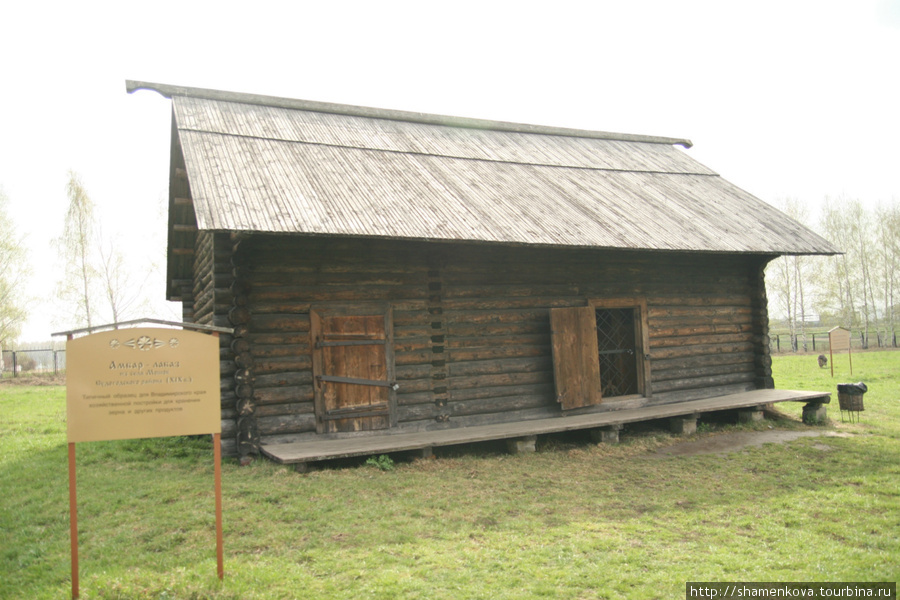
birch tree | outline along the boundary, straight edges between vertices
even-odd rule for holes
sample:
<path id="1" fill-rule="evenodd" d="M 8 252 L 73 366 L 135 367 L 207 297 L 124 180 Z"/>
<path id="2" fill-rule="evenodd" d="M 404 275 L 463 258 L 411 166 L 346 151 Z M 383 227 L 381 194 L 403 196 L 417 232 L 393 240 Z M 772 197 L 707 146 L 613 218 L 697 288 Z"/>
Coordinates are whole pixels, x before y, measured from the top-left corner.
<path id="1" fill-rule="evenodd" d="M 94 323 L 95 308 L 94 299 L 97 276 L 96 261 L 94 247 L 96 222 L 94 212 L 94 205 L 76 172 L 69 170 L 66 191 L 69 203 L 65 217 L 63 235 L 57 242 L 58 251 L 65 267 L 63 278 L 58 287 L 58 294 L 65 306 L 73 310 L 69 313 L 79 325 L 86 325 L 89 329 Z"/>
<path id="2" fill-rule="evenodd" d="M 832 257 L 820 283 L 825 295 L 825 305 L 834 310 L 843 324 L 859 331 L 863 347 L 869 347 L 868 331 L 879 324 L 878 298 L 881 294 L 877 278 L 879 272 L 878 239 L 878 229 L 873 222 L 871 214 L 867 212 L 859 200 L 843 197 L 833 198 L 827 196 L 822 217 L 822 229 L 825 236 L 842 250 L 844 254 Z"/>
<path id="3" fill-rule="evenodd" d="M 766 279 L 775 301 L 777 309 L 786 319 L 789 327 L 792 350 L 797 351 L 802 344 L 804 352 L 807 348 L 807 341 L 805 324 L 810 312 L 809 295 L 810 263 L 807 256 L 782 256 L 772 261 L 767 268 Z M 795 220 L 805 224 L 809 219 L 809 213 L 805 204 L 794 198 L 783 198 L 775 201 L 775 206 Z"/>
<path id="4" fill-rule="evenodd" d="M 0 188 L 0 348 L 7 345 L 18 338 L 27 316 L 27 300 L 24 295 L 25 281 L 30 272 L 25 249 L 24 236 L 16 236 L 14 224 L 9 214 L 9 198 Z"/>
<path id="5" fill-rule="evenodd" d="M 900 290 L 898 286 L 900 275 L 900 207 L 896 200 L 888 206 L 879 206 L 876 210 L 876 218 L 878 237 L 877 252 L 879 269 L 879 287 L 882 297 L 882 328 L 885 345 L 893 345 L 896 338 L 895 323 L 896 319 L 895 310 L 896 296 Z"/>

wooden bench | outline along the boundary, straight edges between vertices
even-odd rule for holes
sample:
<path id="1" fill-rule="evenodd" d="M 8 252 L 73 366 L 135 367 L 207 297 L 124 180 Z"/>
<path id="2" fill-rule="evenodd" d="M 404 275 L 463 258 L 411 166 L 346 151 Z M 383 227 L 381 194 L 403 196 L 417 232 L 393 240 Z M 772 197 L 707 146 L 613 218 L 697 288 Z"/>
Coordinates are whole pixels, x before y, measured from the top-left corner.
<path id="1" fill-rule="evenodd" d="M 279 463 L 297 465 L 299 470 L 304 470 L 309 463 L 323 460 L 408 451 L 418 451 L 428 456 L 434 447 L 498 440 L 508 440 L 511 450 L 533 450 L 533 441 L 537 435 L 587 429 L 592 430 L 596 441 L 609 442 L 618 441 L 618 432 L 626 423 L 668 418 L 674 432 L 688 434 L 695 432 L 697 419 L 704 413 L 726 410 L 738 410 L 740 420 L 761 420 L 763 409 L 770 404 L 789 401 L 804 402 L 803 417 L 805 422 L 817 422 L 825 419 L 825 404 L 830 402 L 830 393 L 783 390 L 755 390 L 746 392 L 691 401 L 603 412 L 485 425 L 405 433 L 392 433 L 335 439 L 319 439 L 263 445 L 262 454 Z"/>

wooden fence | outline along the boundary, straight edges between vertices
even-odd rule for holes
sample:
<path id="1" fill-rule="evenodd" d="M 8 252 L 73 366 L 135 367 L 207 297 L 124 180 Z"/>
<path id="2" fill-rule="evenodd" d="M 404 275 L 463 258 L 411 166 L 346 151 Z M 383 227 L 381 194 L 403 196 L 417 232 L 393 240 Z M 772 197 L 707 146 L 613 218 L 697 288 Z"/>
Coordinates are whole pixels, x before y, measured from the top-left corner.
<path id="1" fill-rule="evenodd" d="M 805 338 L 797 334 L 792 337 L 790 333 L 780 333 L 770 332 L 770 351 L 774 353 L 800 352 L 819 353 L 829 352 L 829 336 L 827 330 L 818 332 L 807 332 Z M 858 331 L 851 331 L 851 349 L 898 348 L 897 333 L 871 331 L 867 333 Z"/>
<path id="2" fill-rule="evenodd" d="M 3 350 L 0 360 L 0 374 L 4 377 L 17 377 L 25 374 L 32 375 L 36 374 L 41 375 L 57 375 L 66 370 L 66 353 L 64 349 L 31 349 L 27 350 Z"/>

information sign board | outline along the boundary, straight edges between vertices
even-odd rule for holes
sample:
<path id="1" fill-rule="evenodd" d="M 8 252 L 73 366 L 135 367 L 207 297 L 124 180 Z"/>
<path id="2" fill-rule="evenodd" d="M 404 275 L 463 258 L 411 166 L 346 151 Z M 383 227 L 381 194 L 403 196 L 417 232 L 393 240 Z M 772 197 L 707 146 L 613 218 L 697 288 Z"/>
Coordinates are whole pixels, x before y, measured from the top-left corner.
<path id="1" fill-rule="evenodd" d="M 847 351 L 850 367 L 850 372 L 852 376 L 852 362 L 851 339 L 851 333 L 849 329 L 842 327 L 835 327 L 829 331 L 829 351 L 831 358 L 831 370 L 832 378 L 834 375 L 834 352 Z"/>
<path id="2" fill-rule="evenodd" d="M 79 598 L 76 444 L 81 442 L 207 434 L 213 435 L 216 518 L 217 573 L 220 581 L 224 576 L 221 483 L 221 442 L 219 342 L 218 332 L 231 330 L 206 327 L 217 335 L 210 335 L 193 330 L 143 327 L 120 329 L 117 324 L 115 329 L 93 333 L 75 340 L 73 332 L 67 332 L 67 421 L 71 550 L 72 566 L 72 599 Z"/>
<path id="3" fill-rule="evenodd" d="M 221 433 L 218 338 L 195 331 L 158 328 L 132 328 L 101 332 L 67 341 L 67 433 L 69 442 L 97 441 L 217 433 Z"/>

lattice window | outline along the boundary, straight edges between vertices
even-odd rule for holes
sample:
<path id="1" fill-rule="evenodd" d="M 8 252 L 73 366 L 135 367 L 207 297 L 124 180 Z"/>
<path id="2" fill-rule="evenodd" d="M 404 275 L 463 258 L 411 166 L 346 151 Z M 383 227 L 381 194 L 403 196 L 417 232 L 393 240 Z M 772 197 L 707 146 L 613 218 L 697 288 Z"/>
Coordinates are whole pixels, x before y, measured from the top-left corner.
<path id="1" fill-rule="evenodd" d="M 635 319 L 634 308 L 617 308 L 613 309 L 596 309 L 596 321 L 602 394 L 603 398 L 639 393 L 638 383 L 637 350 L 635 331 Z"/>

